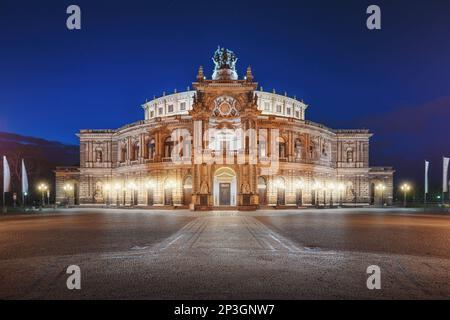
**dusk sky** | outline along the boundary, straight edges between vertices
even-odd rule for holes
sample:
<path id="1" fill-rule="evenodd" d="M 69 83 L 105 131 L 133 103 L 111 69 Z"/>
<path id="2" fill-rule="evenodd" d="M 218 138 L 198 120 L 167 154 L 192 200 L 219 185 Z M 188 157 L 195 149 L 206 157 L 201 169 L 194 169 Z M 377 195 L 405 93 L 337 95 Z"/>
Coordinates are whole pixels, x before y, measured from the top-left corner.
<path id="1" fill-rule="evenodd" d="M 74 144 L 78 143 L 75 133 L 82 128 L 115 128 L 144 118 L 141 103 L 155 95 L 185 90 L 194 80 L 199 64 L 204 66 L 207 77 L 211 76 L 213 65 L 211 57 L 218 45 L 231 49 L 238 57 L 238 72 L 241 78 L 248 64 L 252 66 L 255 78 L 266 91 L 275 90 L 304 100 L 309 106 L 305 118 L 335 128 L 369 128 L 374 134 L 371 149 L 371 165 L 393 165 L 397 171 L 396 179 L 419 179 L 423 174 L 423 159 L 431 160 L 432 175 L 437 182 L 441 171 L 441 156 L 450 154 L 449 123 L 450 115 L 450 1 L 363 1 L 229 1 L 91 1 L 2 1 L 0 5 L 0 130 Z M 82 14 L 82 30 L 70 32 L 66 27 L 66 8 L 71 4 L 80 5 Z M 371 3 L 381 6 L 382 30 L 371 31 L 366 28 L 366 9 Z"/>

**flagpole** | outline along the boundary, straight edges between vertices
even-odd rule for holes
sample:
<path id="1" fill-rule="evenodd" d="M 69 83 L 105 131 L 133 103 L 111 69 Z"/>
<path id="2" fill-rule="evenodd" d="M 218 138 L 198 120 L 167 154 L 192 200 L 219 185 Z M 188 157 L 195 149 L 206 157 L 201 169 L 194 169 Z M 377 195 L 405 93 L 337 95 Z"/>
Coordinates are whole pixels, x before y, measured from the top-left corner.
<path id="1" fill-rule="evenodd" d="M 428 167 L 427 160 L 425 160 L 425 178 L 424 195 L 424 210 L 426 206 L 426 200 L 428 188 Z"/>

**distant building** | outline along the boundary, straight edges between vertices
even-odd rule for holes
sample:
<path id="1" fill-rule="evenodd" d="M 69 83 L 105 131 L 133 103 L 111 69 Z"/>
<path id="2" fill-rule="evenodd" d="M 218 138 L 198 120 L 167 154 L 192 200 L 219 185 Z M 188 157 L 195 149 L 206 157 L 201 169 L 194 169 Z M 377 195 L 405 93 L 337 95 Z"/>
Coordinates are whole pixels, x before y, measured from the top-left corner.
<path id="1" fill-rule="evenodd" d="M 372 134 L 366 129 L 336 130 L 305 120 L 306 104 L 294 98 L 258 89 L 249 66 L 243 79 L 238 79 L 235 67 L 236 57 L 230 50 L 218 49 L 214 56 L 215 69 L 211 79 L 206 79 L 201 66 L 192 90 L 161 96 L 143 104 L 145 119 L 114 130 L 81 130 L 78 135 L 80 139 L 80 168 L 58 168 L 56 172 L 57 201 L 61 203 L 120 206 L 155 206 L 187 207 L 198 210 L 205 210 L 217 207 L 234 207 L 244 211 L 270 206 L 281 208 L 302 206 L 391 204 L 393 192 L 393 169 L 389 167 L 369 167 L 369 141 Z"/>

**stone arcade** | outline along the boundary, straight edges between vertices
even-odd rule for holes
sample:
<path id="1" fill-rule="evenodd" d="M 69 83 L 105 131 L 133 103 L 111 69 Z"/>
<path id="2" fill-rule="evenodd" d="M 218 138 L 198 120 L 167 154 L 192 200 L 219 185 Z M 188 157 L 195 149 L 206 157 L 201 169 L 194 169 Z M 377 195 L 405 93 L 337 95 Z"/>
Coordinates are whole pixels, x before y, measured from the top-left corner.
<path id="1" fill-rule="evenodd" d="M 306 103 L 295 98 L 259 90 L 249 67 L 243 79 L 239 79 L 235 66 L 237 59 L 232 51 L 220 47 L 213 56 L 215 68 L 211 79 L 206 79 L 201 66 L 192 90 L 161 96 L 143 104 L 145 119 L 114 130 L 81 130 L 78 135 L 80 140 L 80 167 L 61 167 L 56 169 L 56 188 L 57 200 L 60 204 L 159 207 L 180 207 L 202 210 L 227 207 L 248 210 L 266 207 L 288 208 L 313 206 L 391 204 L 393 189 L 393 169 L 389 167 L 369 167 L 369 141 L 372 134 L 366 129 L 334 130 L 305 119 Z M 69 184 L 74 188 L 63 188 Z"/>

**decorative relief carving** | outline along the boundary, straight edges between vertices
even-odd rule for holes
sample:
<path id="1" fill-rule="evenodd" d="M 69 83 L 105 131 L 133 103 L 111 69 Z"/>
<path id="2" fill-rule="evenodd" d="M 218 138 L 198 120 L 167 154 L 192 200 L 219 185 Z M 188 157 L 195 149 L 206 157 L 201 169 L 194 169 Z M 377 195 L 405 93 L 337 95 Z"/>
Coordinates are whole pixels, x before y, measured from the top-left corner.
<path id="1" fill-rule="evenodd" d="M 212 112 L 212 115 L 216 117 L 234 117 L 239 116 L 239 113 L 236 107 L 236 101 L 234 98 L 227 96 L 220 96 L 214 100 L 214 108 Z"/>

